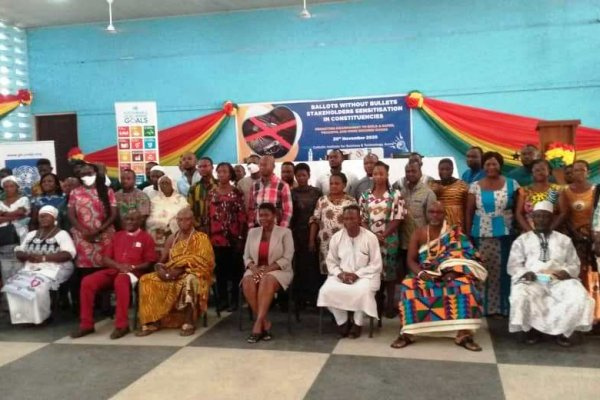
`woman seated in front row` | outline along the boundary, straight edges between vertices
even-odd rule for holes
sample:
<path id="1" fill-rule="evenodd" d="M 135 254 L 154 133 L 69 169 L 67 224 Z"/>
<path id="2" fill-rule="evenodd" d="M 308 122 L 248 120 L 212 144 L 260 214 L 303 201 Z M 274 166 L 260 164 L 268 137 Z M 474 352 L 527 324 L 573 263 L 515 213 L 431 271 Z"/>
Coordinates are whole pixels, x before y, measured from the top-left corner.
<path id="1" fill-rule="evenodd" d="M 9 305 L 11 320 L 12 324 L 39 324 L 45 321 L 51 314 L 51 302 L 49 290 L 58 290 L 60 284 L 66 281 L 71 275 L 73 271 L 73 265 L 72 261 L 76 253 L 72 239 L 66 231 L 62 230 L 56 225 L 59 213 L 55 207 L 47 205 L 40 208 L 38 214 L 38 229 L 27 234 L 21 245 L 15 248 L 17 259 L 25 264 L 22 269 L 8 280 L 2 291 L 6 293 Z"/>
<path id="2" fill-rule="evenodd" d="M 195 333 L 195 323 L 199 315 L 206 311 L 209 293 L 213 280 L 213 271 L 215 263 L 213 250 L 208 235 L 194 230 L 194 216 L 191 208 L 184 208 L 178 212 L 177 217 L 178 231 L 167 239 L 159 263 L 155 264 L 155 272 L 144 275 L 140 280 L 139 287 L 139 318 L 143 328 L 135 335 L 140 336 L 146 336 L 162 328 L 181 328 L 180 336 L 189 336 Z"/>
<path id="3" fill-rule="evenodd" d="M 294 254 L 294 245 L 291 230 L 276 225 L 276 215 L 277 211 L 274 205 L 270 203 L 264 203 L 259 206 L 259 218 L 260 227 L 253 228 L 248 233 L 244 254 L 244 263 L 246 270 L 242 282 L 242 286 L 245 297 L 256 318 L 251 335 L 247 338 L 248 343 L 255 343 L 261 340 L 267 341 L 272 339 L 271 330 L 272 323 L 266 317 L 275 293 L 281 288 L 285 290 L 291 282 L 293 277 L 292 261 Z"/>

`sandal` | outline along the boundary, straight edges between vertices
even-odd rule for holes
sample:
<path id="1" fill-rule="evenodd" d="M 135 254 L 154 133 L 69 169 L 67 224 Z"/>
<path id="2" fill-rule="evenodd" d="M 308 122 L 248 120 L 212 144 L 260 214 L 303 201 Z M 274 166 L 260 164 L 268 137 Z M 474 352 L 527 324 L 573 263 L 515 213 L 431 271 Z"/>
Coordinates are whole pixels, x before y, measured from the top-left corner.
<path id="1" fill-rule="evenodd" d="M 155 332 L 159 330 L 158 326 L 151 324 L 146 324 L 148 325 L 143 325 L 141 330 L 137 331 L 134 336 L 141 337 L 142 337 L 150 335 Z"/>
<path id="2" fill-rule="evenodd" d="M 196 329 L 194 325 L 185 323 L 187 324 L 183 324 L 180 331 L 180 336 L 185 337 L 190 336 L 194 334 Z"/>
<path id="3" fill-rule="evenodd" d="M 470 351 L 477 352 L 482 351 L 482 349 L 478 344 L 474 342 L 473 338 L 470 336 L 466 336 L 455 342 L 455 344 L 464 348 Z"/>
<path id="4" fill-rule="evenodd" d="M 389 346 L 395 349 L 400 349 L 408 346 L 409 345 L 414 343 L 415 341 L 405 334 L 399 334 L 398 338 Z"/>
<path id="5" fill-rule="evenodd" d="M 253 344 L 254 344 L 261 340 L 263 336 L 262 333 L 256 334 L 257 333 L 252 333 L 248 336 L 247 341 L 248 343 Z"/>

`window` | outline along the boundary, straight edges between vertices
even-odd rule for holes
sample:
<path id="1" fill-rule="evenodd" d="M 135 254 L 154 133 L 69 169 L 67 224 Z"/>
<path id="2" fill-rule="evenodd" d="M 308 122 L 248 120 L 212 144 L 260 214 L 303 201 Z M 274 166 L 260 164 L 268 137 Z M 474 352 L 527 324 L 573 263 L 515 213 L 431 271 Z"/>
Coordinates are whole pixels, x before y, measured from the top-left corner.
<path id="1" fill-rule="evenodd" d="M 28 70 L 28 63 L 26 33 L 23 29 L 11 26 L 0 21 L 0 94 L 4 95 L 11 94 L 16 94 L 20 89 L 29 89 Z M 33 132 L 31 112 L 29 106 L 23 106 L 16 109 L 0 120 L 0 141 L 33 140 Z"/>

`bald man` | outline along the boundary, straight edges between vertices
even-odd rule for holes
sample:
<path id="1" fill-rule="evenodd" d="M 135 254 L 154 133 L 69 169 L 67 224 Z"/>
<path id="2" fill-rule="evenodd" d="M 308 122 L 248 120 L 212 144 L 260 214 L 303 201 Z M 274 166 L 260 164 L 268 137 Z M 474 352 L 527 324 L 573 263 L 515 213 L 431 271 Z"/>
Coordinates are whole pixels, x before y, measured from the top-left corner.
<path id="1" fill-rule="evenodd" d="M 202 179 L 197 169 L 197 158 L 195 154 L 191 152 L 185 152 L 181 157 L 180 163 L 180 167 L 182 171 L 182 176 L 178 179 L 177 184 L 177 188 L 180 194 L 185 197 L 188 195 L 191 186 L 195 184 Z"/>
<path id="2" fill-rule="evenodd" d="M 259 165 L 260 179 L 255 182 L 248 201 L 248 219 L 250 228 L 258 225 L 257 221 L 258 217 L 258 207 L 264 203 L 270 203 L 276 206 L 278 226 L 288 227 L 292 218 L 293 206 L 291 192 L 289 185 L 284 182 L 273 173 L 275 164 L 273 156 L 265 156 L 260 159 Z"/>

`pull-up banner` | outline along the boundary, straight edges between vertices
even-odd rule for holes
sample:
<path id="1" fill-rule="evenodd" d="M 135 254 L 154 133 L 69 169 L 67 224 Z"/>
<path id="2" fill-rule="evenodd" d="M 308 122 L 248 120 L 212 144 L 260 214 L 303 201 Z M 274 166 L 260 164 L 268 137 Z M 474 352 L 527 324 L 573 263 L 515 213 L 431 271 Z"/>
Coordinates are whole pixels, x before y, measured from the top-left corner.
<path id="1" fill-rule="evenodd" d="M 386 96 L 351 98 L 324 100 L 240 104 L 236 116 L 236 124 L 238 155 L 238 161 L 242 162 L 249 154 L 272 155 L 279 161 L 309 161 L 325 159 L 328 152 L 333 149 L 340 149 L 350 159 L 362 159 L 366 153 L 375 153 L 381 158 L 390 157 L 394 154 L 412 151 L 412 129 L 410 109 L 405 104 L 406 95 L 390 95 Z"/>

